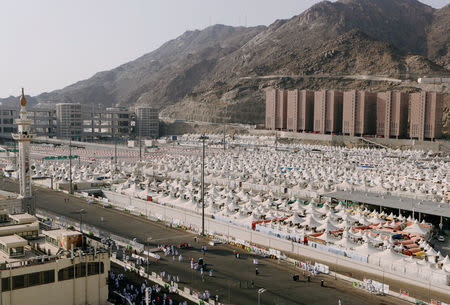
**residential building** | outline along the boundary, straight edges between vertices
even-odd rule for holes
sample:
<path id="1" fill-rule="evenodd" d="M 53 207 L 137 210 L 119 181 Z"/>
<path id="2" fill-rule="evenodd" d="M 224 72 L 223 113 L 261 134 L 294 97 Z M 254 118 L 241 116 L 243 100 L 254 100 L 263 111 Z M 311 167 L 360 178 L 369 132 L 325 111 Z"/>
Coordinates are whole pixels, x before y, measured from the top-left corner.
<path id="1" fill-rule="evenodd" d="M 31 121 L 31 128 L 33 132 L 36 136 L 47 136 L 52 137 L 56 136 L 57 130 L 57 123 L 56 110 L 49 108 L 35 108 L 37 109 L 32 109 L 28 111 L 28 117 Z"/>
<path id="2" fill-rule="evenodd" d="M 386 92 L 381 92 L 377 94 L 377 125 L 376 132 L 377 136 L 387 138 L 393 137 L 398 138 L 406 137 L 407 133 L 408 109 L 408 96 L 406 93 L 397 91 L 388 91 Z"/>
<path id="3" fill-rule="evenodd" d="M 301 131 L 312 131 L 313 129 L 314 98 L 314 91 L 294 89 L 287 92 L 287 130 L 296 132 Z"/>
<path id="4" fill-rule="evenodd" d="M 266 90 L 266 116 L 265 125 L 266 129 L 271 130 L 275 130 L 275 120 L 276 122 L 275 113 L 276 115 L 277 93 L 276 95 L 277 90 L 275 89 L 269 89 L 271 90 Z"/>
<path id="5" fill-rule="evenodd" d="M 287 91 L 278 89 L 271 89 L 266 91 L 266 128 L 272 130 L 287 130 Z"/>
<path id="6" fill-rule="evenodd" d="M 103 139 L 122 138 L 128 138 L 132 132 L 131 125 L 133 118 L 133 113 L 128 109 L 124 107 L 111 107 L 107 108 L 101 107 L 83 107 L 83 136 L 86 141 Z"/>
<path id="7" fill-rule="evenodd" d="M 157 138 L 159 135 L 159 127 L 158 110 L 148 107 L 142 107 L 133 111 L 125 107 L 118 107 L 86 106 L 75 103 L 58 103 L 53 109 L 47 106 L 34 108 L 28 111 L 28 118 L 31 122 L 31 131 L 37 136 L 57 137 L 63 139 L 68 139 L 84 141 L 90 141 L 103 140 L 110 141 L 115 137 L 122 140 L 138 136 L 136 125 L 138 113 L 139 110 L 143 119 L 142 136 L 145 137 Z M 17 126 L 14 121 L 19 117 L 19 110 L 11 107 L 0 107 L 0 137 L 5 138 L 11 138 L 11 133 L 17 132 Z"/>
<path id="8" fill-rule="evenodd" d="M 125 107 L 110 107 L 106 109 L 106 116 L 110 125 L 106 129 L 108 133 L 112 134 L 113 137 L 128 137 L 131 132 L 131 111 Z"/>
<path id="9" fill-rule="evenodd" d="M 376 133 L 376 94 L 366 91 L 351 90 L 343 93 L 343 98 L 342 134 L 346 135 L 354 136 L 373 135 Z"/>
<path id="10" fill-rule="evenodd" d="M 82 111 L 81 104 L 77 103 L 57 103 L 56 106 L 57 132 L 57 137 L 63 139 L 81 140 L 83 133 L 82 123 L 83 123 L 82 115 Z"/>
<path id="11" fill-rule="evenodd" d="M 441 93 L 433 92 L 427 92 L 423 91 L 421 92 L 410 94 L 410 138 L 414 139 L 423 140 L 428 139 L 433 140 L 441 137 L 442 133 L 443 98 Z"/>
<path id="12" fill-rule="evenodd" d="M 11 138 L 11 134 L 17 132 L 17 125 L 15 124 L 15 120 L 19 117 L 19 113 L 18 109 L 14 109 L 9 107 L 1 107 L 0 110 L 0 124 L 1 122 L 0 132 L 1 136 L 7 138 Z"/>
<path id="13" fill-rule="evenodd" d="M 159 135 L 159 116 L 158 118 L 159 113 L 157 109 L 148 107 L 136 107 L 136 125 L 137 129 L 135 133 L 142 138 L 157 138 Z"/>
<path id="14" fill-rule="evenodd" d="M 56 128 L 57 124 L 56 119 L 56 113 L 55 109 L 39 108 L 27 110 L 28 117 L 31 121 L 31 129 L 34 134 L 38 136 L 56 136 Z M 11 107 L 0 107 L 0 136 L 3 138 L 10 138 L 12 133 L 17 133 L 17 126 L 14 121 L 19 117 L 19 110 Z"/>
<path id="15" fill-rule="evenodd" d="M 331 133 L 331 134 L 340 133 L 342 129 L 342 116 L 343 94 L 342 92 L 334 90 L 322 90 L 320 91 L 316 91 L 314 97 L 314 132 L 322 134 Z"/>

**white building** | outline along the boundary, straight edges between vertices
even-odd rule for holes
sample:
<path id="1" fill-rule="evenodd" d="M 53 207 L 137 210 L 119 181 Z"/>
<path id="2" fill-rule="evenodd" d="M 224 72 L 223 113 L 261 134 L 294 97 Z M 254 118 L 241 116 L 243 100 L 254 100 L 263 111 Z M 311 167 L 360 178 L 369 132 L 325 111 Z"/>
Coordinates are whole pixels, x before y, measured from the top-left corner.
<path id="1" fill-rule="evenodd" d="M 82 237 L 81 233 L 64 229 L 43 231 L 39 236 L 32 236 L 13 234 L 0 236 L 0 282 L 1 290 L 0 304 L 5 305 L 22 304 L 45 305 L 61 305 L 110 304 L 107 300 L 108 294 L 107 276 L 110 268 L 109 252 L 95 249 L 82 250 Z M 38 223 L 34 216 L 26 214 L 9 215 L 9 222 L 1 224 L 2 234 L 8 231 L 14 232 L 22 226 Z"/>

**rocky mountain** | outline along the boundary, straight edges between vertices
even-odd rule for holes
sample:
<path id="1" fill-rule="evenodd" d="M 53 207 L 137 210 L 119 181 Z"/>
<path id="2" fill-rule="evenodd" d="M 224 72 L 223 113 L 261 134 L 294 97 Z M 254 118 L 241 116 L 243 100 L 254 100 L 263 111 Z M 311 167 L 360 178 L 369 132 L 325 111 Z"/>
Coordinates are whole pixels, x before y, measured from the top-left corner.
<path id="1" fill-rule="evenodd" d="M 98 73 L 89 79 L 81 81 L 65 88 L 37 96 L 35 101 L 67 101 L 88 104 L 119 105 L 150 105 L 160 108 L 163 116 L 181 119 L 221 122 L 263 123 L 264 111 L 263 89 L 269 86 L 285 88 L 370 88 L 374 90 L 383 90 L 400 86 L 389 81 L 389 77 L 411 77 L 449 73 L 450 5 L 438 10 L 414 0 L 341 0 L 334 2 L 322 1 L 290 20 L 278 20 L 267 27 L 263 26 L 247 28 L 216 25 L 200 31 L 189 31 L 152 52 L 112 70 Z M 386 81 L 374 81 L 373 75 L 386 77 Z M 348 75 L 363 75 L 355 78 Z"/>
<path id="2" fill-rule="evenodd" d="M 228 26 L 216 25 L 201 31 L 189 31 L 177 38 L 166 43 L 156 50 L 133 61 L 120 66 L 112 70 L 97 73 L 92 78 L 78 82 L 61 90 L 39 95 L 39 99 L 55 101 L 63 100 L 72 102 L 89 103 L 108 105 L 128 105 L 149 102 L 156 107 L 161 107 L 176 102 L 184 97 L 202 78 L 207 76 L 208 72 L 217 62 L 221 58 L 238 49 L 249 40 L 264 29 L 264 27 L 245 28 L 241 27 L 236 28 Z"/>

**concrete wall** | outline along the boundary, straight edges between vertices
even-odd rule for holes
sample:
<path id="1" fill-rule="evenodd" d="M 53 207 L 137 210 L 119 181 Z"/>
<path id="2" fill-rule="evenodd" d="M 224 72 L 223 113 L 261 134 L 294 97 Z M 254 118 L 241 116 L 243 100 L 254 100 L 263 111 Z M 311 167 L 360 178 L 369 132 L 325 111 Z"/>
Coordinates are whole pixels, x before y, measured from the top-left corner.
<path id="1" fill-rule="evenodd" d="M 339 264 L 349 268 L 356 268 L 364 272 L 375 274 L 381 276 L 383 275 L 388 278 L 399 281 L 403 281 L 407 280 L 412 281 L 418 286 L 428 289 L 429 285 L 428 281 L 424 281 L 414 277 L 410 277 L 405 274 L 394 274 L 383 268 L 365 263 L 360 262 L 341 256 L 337 256 L 330 253 L 318 250 L 311 247 L 252 230 L 249 228 L 239 226 L 214 219 L 205 215 L 205 231 L 211 234 L 222 235 L 228 240 L 242 240 L 268 247 L 309 257 L 315 260 L 332 263 L 339 261 Z M 109 191 L 104 191 L 105 195 L 112 204 L 122 209 L 131 209 L 138 213 L 140 212 L 150 218 L 154 218 L 178 224 L 183 224 L 191 228 L 192 231 L 200 232 L 201 228 L 201 215 L 191 212 L 191 211 L 146 201 Z M 433 288 L 437 291 L 448 293 L 448 287 L 433 283 Z"/>
<path id="2" fill-rule="evenodd" d="M 445 150 L 450 150 L 450 145 L 449 141 L 442 140 L 434 142 L 430 141 L 424 141 L 405 139 L 372 138 L 369 139 L 372 141 L 393 148 L 400 148 L 422 150 L 430 150 L 434 151 Z M 298 140 L 318 142 L 325 145 L 344 145 L 345 143 L 352 142 L 356 143 L 359 141 L 359 137 L 354 137 L 337 135 L 321 134 L 288 132 L 278 132 L 278 136 L 281 138 L 286 138 Z M 275 132 L 268 130 L 250 130 L 250 134 L 260 136 L 275 136 Z"/>

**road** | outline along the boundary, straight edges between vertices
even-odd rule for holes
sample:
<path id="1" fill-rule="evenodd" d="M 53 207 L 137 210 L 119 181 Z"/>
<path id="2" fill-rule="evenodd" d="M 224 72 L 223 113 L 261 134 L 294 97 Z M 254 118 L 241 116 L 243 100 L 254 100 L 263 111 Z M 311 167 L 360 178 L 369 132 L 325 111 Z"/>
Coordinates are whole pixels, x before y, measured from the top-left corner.
<path id="1" fill-rule="evenodd" d="M 253 261 L 253 256 L 239 249 L 242 258 L 236 259 L 232 253 L 233 249 L 225 244 L 209 248 L 204 260 L 215 270 L 213 277 L 206 276 L 203 283 L 199 271 L 192 271 L 187 259 L 191 257 L 197 259 L 201 256 L 200 247 L 207 244 L 207 240 L 202 240 L 198 243 L 194 243 L 194 235 L 188 232 L 167 227 L 161 223 L 149 221 L 140 217 L 123 213 L 113 209 L 106 209 L 97 205 L 89 204 L 84 200 L 66 194 L 45 189 L 35 189 L 37 208 L 59 215 L 78 220 L 73 212 L 84 208 L 87 212 L 83 217 L 83 221 L 100 229 L 128 238 L 135 238 L 143 243 L 149 237 L 153 238 L 151 247 L 161 244 L 177 244 L 181 242 L 188 242 L 194 245 L 193 249 L 183 250 L 182 254 L 184 258 L 184 262 L 173 261 L 172 256 L 164 257 L 157 263 L 151 263 L 150 270 L 158 273 L 162 271 L 172 275 L 179 275 L 182 282 L 188 286 L 200 291 L 207 289 L 214 295 L 218 294 L 223 302 L 231 304 L 257 304 L 257 290 L 263 286 L 268 291 L 262 295 L 261 304 L 338 304 L 339 299 L 345 304 L 410 304 L 388 296 L 381 297 L 372 295 L 364 291 L 352 287 L 350 283 L 323 275 L 318 276 L 310 283 L 300 275 L 300 282 L 293 282 L 292 275 L 302 272 L 292 266 L 283 263 L 279 265 L 274 261 L 269 259 L 260 259 L 260 275 L 256 276 Z M 18 185 L 3 178 L 0 182 L 0 189 L 17 192 Z M 427 297 L 427 291 L 418 290 L 418 296 Z M 325 279 L 327 288 L 320 287 L 320 279 Z M 247 283 L 251 286 L 252 279 L 256 285 L 252 288 L 247 288 Z M 70 197 L 69 203 L 65 203 L 63 199 Z M 104 222 L 100 221 L 100 217 L 104 217 Z M 330 265 L 331 270 L 337 266 Z"/>

